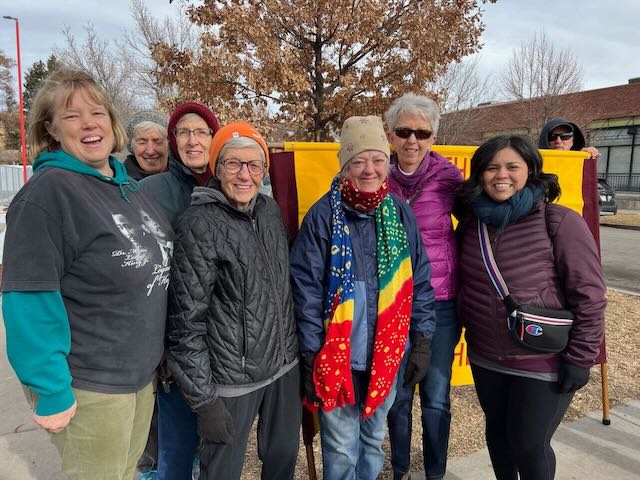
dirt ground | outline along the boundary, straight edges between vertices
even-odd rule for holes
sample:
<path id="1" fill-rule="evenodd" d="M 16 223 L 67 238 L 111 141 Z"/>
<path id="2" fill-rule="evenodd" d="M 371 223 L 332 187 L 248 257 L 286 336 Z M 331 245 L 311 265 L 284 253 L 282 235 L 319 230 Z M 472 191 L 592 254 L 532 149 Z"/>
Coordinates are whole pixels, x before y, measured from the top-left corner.
<path id="1" fill-rule="evenodd" d="M 629 399 L 640 399 L 640 357 L 637 353 L 640 349 L 640 330 L 637 325 L 640 314 L 640 297 L 626 295 L 611 291 L 607 294 L 609 302 L 606 313 L 606 340 L 608 363 L 608 389 L 610 408 Z M 452 388 L 452 426 L 449 453 L 450 457 L 464 456 L 485 447 L 484 434 L 484 418 L 478 403 L 473 385 Z M 591 378 L 587 386 L 578 391 L 563 421 L 568 421 L 584 416 L 589 412 L 602 409 L 601 367 L 597 366 L 592 369 Z M 412 469 L 422 471 L 421 433 L 419 406 L 416 398 L 414 405 L 414 428 L 412 436 Z M 260 463 L 257 457 L 255 444 L 253 439 L 249 446 L 242 480 L 260 479 Z M 296 480 L 308 479 L 305 450 L 302 441 L 296 471 Z M 313 448 L 318 478 L 322 478 L 322 466 L 319 436 L 315 437 Z M 386 478 L 389 468 L 388 457 L 380 478 Z M 389 449 L 388 444 L 385 440 L 384 450 L 388 455 Z"/>

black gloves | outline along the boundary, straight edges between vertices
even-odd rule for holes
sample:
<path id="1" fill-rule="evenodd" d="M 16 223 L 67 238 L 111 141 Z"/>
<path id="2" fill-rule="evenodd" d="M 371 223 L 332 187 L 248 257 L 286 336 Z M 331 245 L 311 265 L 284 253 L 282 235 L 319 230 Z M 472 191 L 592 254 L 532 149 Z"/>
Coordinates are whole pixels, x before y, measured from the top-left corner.
<path id="1" fill-rule="evenodd" d="M 410 333 L 410 350 L 405 373 L 403 386 L 406 388 L 413 388 L 423 379 L 427 372 L 430 364 L 431 352 L 431 341 L 418 333 Z"/>
<path id="2" fill-rule="evenodd" d="M 301 380 L 302 396 L 312 403 L 320 404 L 322 402 L 316 394 L 315 385 L 313 379 L 313 365 L 315 358 L 315 354 L 303 354 L 300 359 L 301 371 Z"/>
<path id="3" fill-rule="evenodd" d="M 198 435 L 206 441 L 216 443 L 228 443 L 234 435 L 235 431 L 232 418 L 222 399 L 218 396 L 214 401 L 204 405 L 196 410 Z"/>
<path id="4" fill-rule="evenodd" d="M 563 363 L 558 374 L 558 387 L 560 393 L 571 393 L 576 391 L 586 385 L 589 379 L 590 369 L 576 366 L 568 363 Z"/>

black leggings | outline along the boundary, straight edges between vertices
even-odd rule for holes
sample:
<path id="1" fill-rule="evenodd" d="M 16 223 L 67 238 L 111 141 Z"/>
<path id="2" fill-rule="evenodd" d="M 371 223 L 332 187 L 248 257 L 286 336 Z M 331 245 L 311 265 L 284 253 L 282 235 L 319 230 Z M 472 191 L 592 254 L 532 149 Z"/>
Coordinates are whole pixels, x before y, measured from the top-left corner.
<path id="1" fill-rule="evenodd" d="M 550 441 L 573 398 L 573 393 L 567 394 L 558 393 L 556 383 L 499 373 L 473 365 L 471 366 L 477 394 L 486 419 L 486 440 L 494 472 L 497 480 L 517 480 L 520 473 L 520 480 L 554 480 L 556 464 L 555 457 Z"/>

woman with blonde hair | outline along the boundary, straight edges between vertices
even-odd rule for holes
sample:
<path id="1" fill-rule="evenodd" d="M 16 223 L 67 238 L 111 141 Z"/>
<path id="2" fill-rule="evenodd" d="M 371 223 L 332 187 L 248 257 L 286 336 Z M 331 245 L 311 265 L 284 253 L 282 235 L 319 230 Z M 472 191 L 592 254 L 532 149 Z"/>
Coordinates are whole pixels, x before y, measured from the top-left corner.
<path id="1" fill-rule="evenodd" d="M 137 461 L 145 447 L 153 406 L 153 380 L 163 349 L 168 273 L 153 236 L 142 234 L 141 211 L 150 217 L 171 241 L 171 228 L 162 213 L 138 191 L 138 183 L 128 177 L 124 166 L 111 154 L 123 148 L 127 137 L 106 95 L 93 78 L 83 71 L 60 69 L 49 76 L 37 94 L 30 113 L 29 140 L 36 173 L 14 198 L 7 212 L 7 231 L 4 250 L 3 313 L 7 335 L 7 352 L 11 364 L 35 403 L 34 422 L 49 432 L 62 458 L 62 472 L 70 479 L 104 478 L 133 480 Z"/>

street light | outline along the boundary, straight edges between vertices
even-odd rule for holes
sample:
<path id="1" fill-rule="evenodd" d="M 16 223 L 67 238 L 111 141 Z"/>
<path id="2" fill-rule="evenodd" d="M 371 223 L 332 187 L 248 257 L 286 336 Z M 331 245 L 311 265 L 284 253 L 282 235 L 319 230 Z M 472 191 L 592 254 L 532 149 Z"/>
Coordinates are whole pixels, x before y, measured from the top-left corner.
<path id="1" fill-rule="evenodd" d="M 21 145 L 21 150 L 23 169 L 23 178 L 25 184 L 27 181 L 27 166 L 26 149 L 25 128 L 25 124 L 23 104 L 22 79 L 21 64 L 19 30 L 19 23 L 18 18 L 10 16 L 3 16 L 2 18 L 15 21 L 17 57 L 18 81 L 19 112 L 20 125 Z"/>

